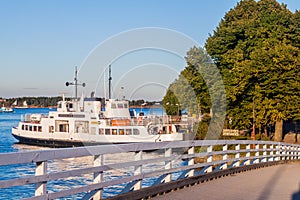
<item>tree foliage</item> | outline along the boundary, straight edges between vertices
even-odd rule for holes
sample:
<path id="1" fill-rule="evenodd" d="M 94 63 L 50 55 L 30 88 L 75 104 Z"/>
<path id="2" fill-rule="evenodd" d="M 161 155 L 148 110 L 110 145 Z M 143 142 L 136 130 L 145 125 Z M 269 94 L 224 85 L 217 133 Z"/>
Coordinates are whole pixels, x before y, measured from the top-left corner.
<path id="1" fill-rule="evenodd" d="M 171 115 L 175 113 L 175 109 L 174 105 L 179 105 L 183 108 L 187 108 L 188 113 L 191 114 L 197 115 L 201 113 L 205 113 L 209 112 L 211 107 L 211 103 L 208 88 L 204 79 L 201 73 L 203 67 L 207 67 L 211 61 L 209 57 L 202 49 L 197 47 L 193 47 L 187 54 L 186 59 L 187 65 L 185 69 L 180 73 L 179 78 L 172 83 L 169 87 L 165 96 L 164 95 L 163 104 L 165 109 L 167 113 Z"/>
<path id="2" fill-rule="evenodd" d="M 36 107 L 52 107 L 57 105 L 57 102 L 62 100 L 62 97 L 58 96 L 59 97 L 24 97 L 12 98 L 6 99 L 5 106 L 23 106 L 23 102 L 27 101 L 25 102 L 29 105 L 27 106 Z M 13 105 L 16 101 L 17 105 Z"/>
<path id="3" fill-rule="evenodd" d="M 179 103 L 191 113 L 207 113 L 211 110 L 218 110 L 218 103 L 211 100 L 225 96 L 220 92 L 212 92 L 221 90 L 221 86 L 215 82 L 222 82 L 217 79 L 217 72 L 211 66 L 211 57 L 222 76 L 226 90 L 227 114 L 227 125 L 236 129 L 251 129 L 254 122 L 258 130 L 270 130 L 275 125 L 275 140 L 282 140 L 282 120 L 300 120 L 300 98 L 300 48 L 300 11 L 293 13 L 287 9 L 286 5 L 280 4 L 275 0 L 241 0 L 234 8 L 227 12 L 217 28 L 207 40 L 205 45 L 207 53 L 202 49 L 194 47 L 188 52 L 186 58 L 187 66 L 180 74 L 178 79 L 170 85 L 163 101 L 164 107 L 168 103 L 177 104 Z M 175 113 L 170 109 L 170 114 Z"/>
<path id="4" fill-rule="evenodd" d="M 189 115 L 202 118 L 210 114 L 209 120 L 203 121 L 198 124 L 198 128 L 196 138 L 217 139 L 221 133 L 225 116 L 225 91 L 220 73 L 208 54 L 200 47 L 192 47 L 186 57 L 187 66 L 180 74 L 178 79 L 171 84 L 163 100 L 163 104 L 168 114 L 172 114 L 176 113 L 174 110 L 174 105 L 180 105 L 180 107 L 187 109 Z"/>
<path id="5" fill-rule="evenodd" d="M 257 126 L 267 127 L 288 119 L 299 119 L 300 86 L 299 47 L 299 18 L 299 11 L 293 13 L 287 9 L 286 5 L 280 4 L 274 0 L 262 0 L 258 1 L 250 0 L 242 0 L 237 4 L 235 8 L 230 10 L 221 21 L 219 25 L 212 35 L 207 39 L 206 46 L 207 52 L 211 55 L 222 74 L 226 88 L 227 104 L 227 113 L 228 117 L 232 118 L 233 127 L 246 129 L 251 127 L 253 120 L 253 107 L 254 111 L 255 122 Z"/>

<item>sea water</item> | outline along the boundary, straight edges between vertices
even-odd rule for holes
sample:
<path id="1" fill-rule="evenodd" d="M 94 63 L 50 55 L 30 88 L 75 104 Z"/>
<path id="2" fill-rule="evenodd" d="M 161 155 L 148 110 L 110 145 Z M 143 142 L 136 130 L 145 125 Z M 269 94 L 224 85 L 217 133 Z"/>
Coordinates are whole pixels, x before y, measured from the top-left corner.
<path id="1" fill-rule="evenodd" d="M 19 123 L 23 115 L 35 113 L 46 114 L 50 111 L 48 108 L 30 108 L 26 109 L 17 109 L 12 113 L 0 113 L 0 153 L 14 152 L 49 149 L 50 148 L 19 144 L 18 141 L 11 135 L 11 129 Z M 88 165 L 93 166 L 93 157 L 83 157 L 81 158 L 72 158 L 53 161 L 49 161 L 47 168 L 48 173 L 56 172 L 68 169 L 79 169 Z M 47 183 L 47 192 L 53 192 L 60 191 L 64 189 L 68 189 L 89 184 L 93 182 L 93 174 L 87 174 L 80 177 L 73 177 L 68 179 L 51 181 Z M 0 181 L 5 180 L 22 177 L 35 174 L 35 163 L 30 163 L 28 164 L 24 164 L 4 166 L 0 166 Z M 15 199 L 28 198 L 34 196 L 35 188 L 35 184 L 29 184 L 29 185 L 0 189 L 0 199 Z M 105 172 L 104 180 L 107 181 L 126 176 L 133 176 L 133 167 L 128 167 L 128 168 L 112 170 Z M 116 163 L 128 160 L 134 160 L 134 153 L 128 153 L 125 155 L 117 154 L 105 155 L 104 160 L 104 164 Z M 125 185 L 124 183 L 119 185 L 106 188 L 105 187 L 103 195 L 105 197 L 113 196 L 121 192 Z M 146 115 L 160 115 L 165 113 L 159 108 L 151 109 L 145 108 L 135 108 L 137 113 L 142 112 Z M 150 170 L 164 168 L 164 162 L 151 164 L 143 167 L 143 171 L 145 172 Z M 145 153 L 142 157 L 147 158 L 162 156 L 164 155 L 154 152 L 150 153 Z M 154 178 L 150 178 L 143 180 L 143 187 L 153 185 Z M 81 199 L 85 194 L 79 194 L 74 196 L 62 198 L 60 199 Z M 182 163 L 174 163 L 174 165 L 182 165 Z M 176 178 L 176 174 L 173 174 L 173 178 Z"/>

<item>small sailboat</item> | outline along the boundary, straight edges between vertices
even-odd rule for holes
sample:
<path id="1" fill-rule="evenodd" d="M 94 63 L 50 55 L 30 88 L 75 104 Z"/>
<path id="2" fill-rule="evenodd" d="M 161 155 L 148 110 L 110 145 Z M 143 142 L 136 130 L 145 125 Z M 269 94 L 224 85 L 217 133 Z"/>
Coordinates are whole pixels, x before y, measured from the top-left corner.
<path id="1" fill-rule="evenodd" d="M 13 107 L 17 106 L 17 101 L 16 99 L 12 105 Z"/>
<path id="2" fill-rule="evenodd" d="M 19 109 L 20 107 L 22 109 L 29 108 L 27 103 L 25 99 L 25 102 L 24 100 L 22 106 L 17 106 L 18 104 L 17 100 L 12 104 L 15 108 Z"/>
<path id="3" fill-rule="evenodd" d="M 28 108 L 28 103 L 27 105 L 26 99 L 23 103 L 23 108 Z"/>

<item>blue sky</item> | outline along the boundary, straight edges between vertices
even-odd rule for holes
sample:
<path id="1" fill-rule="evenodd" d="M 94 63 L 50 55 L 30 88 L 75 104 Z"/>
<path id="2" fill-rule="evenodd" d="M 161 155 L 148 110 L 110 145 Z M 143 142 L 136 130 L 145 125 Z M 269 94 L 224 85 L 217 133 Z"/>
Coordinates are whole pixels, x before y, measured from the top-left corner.
<path id="1" fill-rule="evenodd" d="M 65 93 L 69 96 L 74 94 L 73 89 L 65 87 L 65 81 L 72 81 L 74 72 L 74 66 L 82 67 L 87 58 L 95 48 L 108 39 L 123 32 L 146 27 L 157 27 L 176 31 L 196 41 L 198 45 L 203 46 L 208 36 L 216 27 L 227 11 L 236 5 L 237 0 L 150 0 L 121 0 L 99 1 L 59 0 L 44 1 L 34 0 L 0 0 L 0 65 L 1 69 L 0 90 L 0 97 L 39 96 L 55 96 Z M 184 67 L 184 58 L 177 55 L 172 55 L 158 51 L 147 50 L 142 52 L 137 52 L 122 56 L 113 62 L 120 68 L 112 68 L 118 78 L 114 78 L 115 92 L 116 98 L 124 95 L 128 98 L 135 99 L 142 98 L 159 100 L 168 85 Z M 166 81 L 158 84 L 156 78 L 146 92 L 133 91 L 132 87 L 127 87 L 125 82 L 119 79 L 127 72 L 132 70 L 129 65 L 133 59 L 137 63 L 133 64 L 140 67 L 131 74 L 130 79 L 137 77 L 143 81 L 143 77 L 155 77 Z M 87 70 L 83 68 L 79 74 L 80 78 L 89 85 L 89 80 L 96 72 L 92 69 Z M 280 0 L 288 5 L 289 10 L 300 9 L 300 0 Z M 104 96 L 103 84 L 96 86 L 98 96 Z M 155 70 L 140 74 L 147 67 Z M 92 89 L 87 87 L 83 92 L 89 94 Z M 120 92 L 119 81 L 125 89 Z M 168 69 L 174 67 L 174 69 L 162 73 L 163 69 Z M 118 43 L 111 48 L 118 49 Z M 144 64 L 136 60 L 144 60 Z M 150 63 L 156 63 L 155 67 Z M 99 83 L 103 79 L 99 78 Z M 102 73 L 97 72 L 98 76 Z M 150 78 L 147 83 L 151 82 Z"/>

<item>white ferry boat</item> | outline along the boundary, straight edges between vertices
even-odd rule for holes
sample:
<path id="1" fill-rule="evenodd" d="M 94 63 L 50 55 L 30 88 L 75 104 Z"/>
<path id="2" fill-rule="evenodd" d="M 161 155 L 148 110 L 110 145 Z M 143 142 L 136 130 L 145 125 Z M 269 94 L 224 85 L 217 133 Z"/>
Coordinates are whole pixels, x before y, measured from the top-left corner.
<path id="1" fill-rule="evenodd" d="M 21 121 L 17 127 L 12 128 L 12 135 L 22 143 L 32 144 L 45 146 L 62 147 L 101 144 L 118 143 L 152 142 L 171 141 L 176 141 L 193 139 L 193 135 L 189 130 L 192 124 L 188 121 L 178 122 L 175 124 L 170 122 L 168 116 L 130 116 L 129 104 L 127 100 L 122 100 L 108 99 L 104 101 L 91 95 L 91 97 L 78 100 L 78 98 L 68 101 L 63 97 L 62 101 L 58 102 L 58 106 L 56 111 L 50 111 L 48 115 L 36 114 L 26 115 L 24 120 Z M 74 85 L 77 87 L 77 77 L 76 76 Z"/>
<path id="2" fill-rule="evenodd" d="M 46 116 L 39 114 L 26 115 L 25 120 L 20 122 L 18 126 L 12 129 L 12 135 L 22 143 L 50 146 L 75 146 L 99 144 L 118 143 L 149 142 L 171 141 L 191 139 L 192 134 L 187 131 L 188 123 L 182 124 L 166 123 L 168 117 L 156 116 L 146 116 L 134 117 L 130 116 L 128 101 L 122 100 L 116 100 L 110 99 L 105 101 L 105 111 L 101 111 L 101 99 L 93 97 L 89 98 L 85 98 L 83 104 L 79 101 L 69 101 L 63 100 L 58 103 L 57 111 L 52 111 Z"/>

